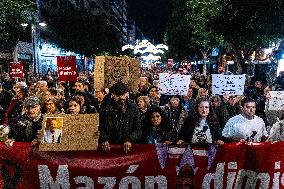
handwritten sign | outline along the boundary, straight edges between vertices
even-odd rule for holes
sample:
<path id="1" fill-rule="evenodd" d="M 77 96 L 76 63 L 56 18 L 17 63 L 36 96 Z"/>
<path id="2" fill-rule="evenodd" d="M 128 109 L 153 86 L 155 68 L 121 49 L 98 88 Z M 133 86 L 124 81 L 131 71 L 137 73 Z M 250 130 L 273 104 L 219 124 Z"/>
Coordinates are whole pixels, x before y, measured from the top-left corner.
<path id="1" fill-rule="evenodd" d="M 188 75 L 176 74 L 164 73 L 160 73 L 159 76 L 159 82 L 158 84 L 159 90 L 161 94 L 170 95 L 187 95 L 188 90 L 190 81 L 190 76 Z"/>
<path id="2" fill-rule="evenodd" d="M 216 74 L 212 74 L 212 95 L 222 95 L 225 93 L 229 94 L 230 95 L 243 95 L 244 89 L 245 79 L 245 75 L 228 75 Z"/>
<path id="3" fill-rule="evenodd" d="M 61 81 L 77 81 L 77 74 L 76 61 L 76 57 L 74 56 L 57 56 L 57 60 L 58 74 L 58 79 Z"/>
<path id="4" fill-rule="evenodd" d="M 11 62 L 9 65 L 9 69 L 11 77 L 14 78 L 23 78 L 24 76 L 22 63 L 18 62 Z"/>
<path id="5" fill-rule="evenodd" d="M 284 110 L 284 91 L 270 91 L 269 93 L 271 98 L 269 100 L 268 106 L 268 110 Z"/>

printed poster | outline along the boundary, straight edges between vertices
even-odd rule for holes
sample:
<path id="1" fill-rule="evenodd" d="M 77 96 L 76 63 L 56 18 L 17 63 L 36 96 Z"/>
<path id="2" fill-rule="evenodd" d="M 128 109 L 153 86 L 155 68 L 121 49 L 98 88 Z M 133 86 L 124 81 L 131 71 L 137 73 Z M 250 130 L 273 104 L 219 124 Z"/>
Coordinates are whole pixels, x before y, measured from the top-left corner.
<path id="1" fill-rule="evenodd" d="M 175 74 L 165 73 L 160 73 L 159 76 L 159 82 L 158 84 L 159 90 L 161 94 L 170 95 L 187 95 L 189 87 L 190 81 L 190 75 Z"/>
<path id="2" fill-rule="evenodd" d="M 268 110 L 284 110 L 284 91 L 270 91 L 269 93 L 271 98 L 269 100 L 268 106 Z"/>
<path id="3" fill-rule="evenodd" d="M 58 73 L 58 77 L 59 81 L 77 81 L 77 75 L 76 60 L 76 56 L 57 56 L 57 61 Z"/>
<path id="4" fill-rule="evenodd" d="M 11 62 L 9 65 L 9 69 L 11 77 L 14 78 L 23 78 L 24 76 L 22 63 L 18 62 Z"/>
<path id="5" fill-rule="evenodd" d="M 244 90 L 245 80 L 246 80 L 245 75 L 230 75 L 216 74 L 212 74 L 212 95 L 222 95 L 225 93 L 229 94 L 230 95 L 243 95 Z"/>

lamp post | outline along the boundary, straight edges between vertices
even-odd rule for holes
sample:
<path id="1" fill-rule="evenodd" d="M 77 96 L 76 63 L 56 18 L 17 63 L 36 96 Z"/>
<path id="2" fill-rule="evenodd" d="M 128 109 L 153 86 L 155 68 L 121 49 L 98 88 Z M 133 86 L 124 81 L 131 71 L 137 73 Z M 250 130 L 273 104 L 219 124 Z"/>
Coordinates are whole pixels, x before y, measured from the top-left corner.
<path id="1" fill-rule="evenodd" d="M 39 48 L 39 43 L 40 27 L 45 27 L 47 24 L 43 22 L 39 22 L 40 14 L 40 0 L 36 0 L 36 9 L 34 13 L 28 11 L 23 13 L 27 20 L 31 25 L 31 37 L 33 52 L 32 57 L 33 65 L 33 69 L 34 73 L 39 73 L 39 58 L 38 51 L 39 53 L 38 46 Z M 20 24 L 24 27 L 28 27 L 28 23 L 27 23 Z"/>
<path id="2" fill-rule="evenodd" d="M 32 56 L 33 68 L 34 73 L 39 73 L 39 49 L 38 51 L 39 45 L 39 36 L 40 28 L 42 27 L 46 27 L 47 25 L 46 23 L 42 22 L 38 22 L 38 18 L 37 20 L 33 18 L 31 20 L 30 18 L 31 32 L 32 52 Z M 25 28 L 26 27 L 30 24 L 26 23 L 24 23 L 20 25 Z"/>

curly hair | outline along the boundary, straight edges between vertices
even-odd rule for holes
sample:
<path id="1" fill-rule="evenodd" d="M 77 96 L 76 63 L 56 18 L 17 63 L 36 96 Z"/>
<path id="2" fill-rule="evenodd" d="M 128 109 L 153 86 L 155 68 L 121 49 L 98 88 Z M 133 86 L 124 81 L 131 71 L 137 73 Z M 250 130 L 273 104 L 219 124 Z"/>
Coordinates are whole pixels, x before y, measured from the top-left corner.
<path id="1" fill-rule="evenodd" d="M 125 93 L 129 92 L 129 88 L 127 84 L 120 82 L 116 83 L 110 88 L 110 94 L 114 94 L 118 96 L 124 95 Z"/>

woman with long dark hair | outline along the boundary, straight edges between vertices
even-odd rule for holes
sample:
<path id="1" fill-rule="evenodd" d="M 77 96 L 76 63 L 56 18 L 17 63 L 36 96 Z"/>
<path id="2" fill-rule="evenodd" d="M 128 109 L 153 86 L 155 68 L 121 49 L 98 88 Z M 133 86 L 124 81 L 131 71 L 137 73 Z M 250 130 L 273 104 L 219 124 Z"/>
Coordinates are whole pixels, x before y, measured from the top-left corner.
<path id="1" fill-rule="evenodd" d="M 179 139 L 177 143 L 178 144 L 182 144 L 186 143 L 200 145 L 206 145 L 212 143 L 218 144 L 221 145 L 225 143 L 221 140 L 222 135 L 219 123 L 217 118 L 210 104 L 210 101 L 206 98 L 199 98 L 195 104 L 194 113 L 189 116 L 185 123 L 182 127 L 179 134 Z"/>
<path id="2" fill-rule="evenodd" d="M 167 124 L 167 119 L 164 112 L 163 111 L 160 107 L 156 106 L 153 106 L 148 112 L 145 118 L 145 121 L 143 126 L 142 135 L 142 143 L 150 144 L 163 143 L 168 143 L 169 141 L 169 131 L 170 129 Z"/>

